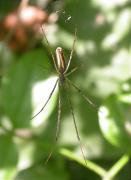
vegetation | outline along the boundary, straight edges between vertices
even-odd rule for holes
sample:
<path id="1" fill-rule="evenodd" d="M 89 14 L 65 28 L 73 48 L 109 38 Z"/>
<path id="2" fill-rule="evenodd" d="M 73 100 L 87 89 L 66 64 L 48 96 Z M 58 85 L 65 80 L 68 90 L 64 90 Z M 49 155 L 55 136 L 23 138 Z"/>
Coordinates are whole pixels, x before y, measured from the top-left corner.
<path id="1" fill-rule="evenodd" d="M 78 0 L 54 1 L 41 1 L 37 0 L 28 2 L 23 0 L 18 5 L 18 1 L 0 1 L 0 15 L 1 19 L 0 24 L 0 94 L 0 180 L 41 180 L 45 179 L 50 180 L 88 180 L 92 179 L 113 180 L 127 180 L 131 179 L 131 165 L 130 161 L 131 147 L 131 5 L 130 0 L 105 1 L 89 0 L 82 1 Z M 60 46 L 64 49 L 65 57 L 67 62 L 71 51 L 74 38 L 75 28 L 77 29 L 77 37 L 70 69 L 77 68 L 77 70 L 70 74 L 69 79 L 83 91 L 95 105 L 94 107 L 87 103 L 80 94 L 73 87 L 61 90 L 62 113 L 61 118 L 61 124 L 58 142 L 55 144 L 55 135 L 57 122 L 58 104 L 58 87 L 55 91 L 45 109 L 36 117 L 32 119 L 33 116 L 41 109 L 51 92 L 56 80 L 56 73 L 52 58 L 43 34 L 39 32 L 42 24 L 53 52 L 55 52 L 55 48 Z M 87 165 L 84 161 L 77 138 L 73 121 L 66 97 L 66 92 L 70 96 L 79 132 L 80 137 L 87 160 Z M 51 158 L 45 163 L 52 148 L 54 148 Z M 25 11 L 22 15 L 23 9 L 28 12 L 24 20 Z M 34 14 L 29 16 L 30 12 Z"/>

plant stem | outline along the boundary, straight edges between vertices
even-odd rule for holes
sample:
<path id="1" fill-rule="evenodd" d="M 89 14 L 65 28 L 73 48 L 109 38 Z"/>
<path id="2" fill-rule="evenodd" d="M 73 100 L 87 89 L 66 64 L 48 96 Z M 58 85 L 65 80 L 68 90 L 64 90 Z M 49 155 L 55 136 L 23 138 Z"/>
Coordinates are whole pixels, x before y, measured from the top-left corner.
<path id="1" fill-rule="evenodd" d="M 128 155 L 124 155 L 120 158 L 121 159 L 117 161 L 111 168 L 107 173 L 103 179 L 104 180 L 109 180 L 114 179 L 112 178 L 116 176 L 117 173 L 118 175 L 118 173 L 128 162 L 130 158 L 130 156 Z"/>
<path id="2" fill-rule="evenodd" d="M 102 177 L 106 177 L 105 176 L 107 173 L 105 170 L 98 165 L 93 162 L 89 160 L 86 160 L 86 164 L 85 165 L 85 161 L 79 158 L 75 154 L 70 151 L 66 149 L 61 149 L 60 152 L 61 154 L 68 158 L 77 162 L 87 168 L 91 170 L 92 171 L 93 171 L 97 174 Z"/>

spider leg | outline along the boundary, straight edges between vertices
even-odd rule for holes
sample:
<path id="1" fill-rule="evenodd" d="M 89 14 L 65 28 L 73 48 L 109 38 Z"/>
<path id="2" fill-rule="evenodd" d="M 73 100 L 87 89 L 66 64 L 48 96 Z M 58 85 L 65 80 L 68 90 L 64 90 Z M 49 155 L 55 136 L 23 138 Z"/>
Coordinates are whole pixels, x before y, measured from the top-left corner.
<path id="1" fill-rule="evenodd" d="M 66 69 L 64 73 L 65 74 L 68 70 L 73 56 L 75 46 L 76 38 L 77 28 L 75 28 L 74 40 L 73 43 L 72 48 L 69 59 Z"/>
<path id="2" fill-rule="evenodd" d="M 74 124 L 77 137 L 77 141 L 78 140 L 82 155 L 86 165 L 87 165 L 85 154 L 83 148 L 80 137 L 79 132 L 78 130 L 76 121 L 75 116 L 73 109 L 73 107 L 69 96 L 67 92 L 66 94 L 67 98 L 70 109 L 71 114 L 73 119 L 73 122 Z M 66 84 L 69 85 L 69 84 L 70 83 Z"/>
<path id="3" fill-rule="evenodd" d="M 50 99 L 55 89 L 59 79 L 57 79 L 53 88 L 47 100 L 44 105 L 39 112 L 34 115 L 31 119 L 32 120 L 33 119 L 43 111 Z"/>
<path id="4" fill-rule="evenodd" d="M 58 140 L 59 133 L 60 129 L 61 117 L 61 103 L 60 90 L 60 86 L 59 84 L 59 88 L 58 103 L 58 115 L 56 128 L 56 132 L 55 136 L 54 145 L 51 149 L 49 154 L 44 164 L 45 166 L 47 164 L 51 157 L 53 153 L 56 146 L 56 144 Z"/>
<path id="5" fill-rule="evenodd" d="M 60 83 L 59 85 L 59 91 L 58 104 L 58 117 L 57 121 L 56 134 L 55 139 L 57 142 L 58 138 L 60 129 L 61 117 L 61 102 L 60 89 Z"/>
<path id="6" fill-rule="evenodd" d="M 69 83 L 77 90 L 86 101 L 87 102 L 91 105 L 96 109 L 99 110 L 99 108 L 86 96 L 88 95 L 85 95 L 83 91 L 77 86 L 73 83 L 67 78 L 66 78 Z"/>
<path id="7" fill-rule="evenodd" d="M 53 60 L 54 65 L 57 72 L 58 72 L 57 66 L 56 63 L 55 58 L 52 51 L 50 44 L 45 34 L 43 26 L 42 25 L 41 29 L 43 33 L 47 46 L 49 53 L 50 53 Z"/>
<path id="8" fill-rule="evenodd" d="M 66 77 L 73 73 L 74 72 L 79 68 L 76 67 L 74 68 L 69 72 L 65 74 Z"/>

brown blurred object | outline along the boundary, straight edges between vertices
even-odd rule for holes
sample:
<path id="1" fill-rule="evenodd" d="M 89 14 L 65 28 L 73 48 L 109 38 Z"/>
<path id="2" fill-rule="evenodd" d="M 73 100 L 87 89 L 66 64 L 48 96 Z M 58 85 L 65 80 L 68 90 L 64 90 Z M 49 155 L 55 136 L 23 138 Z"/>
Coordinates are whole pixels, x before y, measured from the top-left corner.
<path id="1" fill-rule="evenodd" d="M 40 26 L 48 21 L 48 14 L 47 12 L 42 10 L 38 7 L 32 6 L 27 5 L 27 6 L 21 8 L 14 11 L 13 11 L 5 17 L 4 18 L 0 23 L 0 40 L 7 42 L 8 46 L 14 51 L 21 52 L 27 49 L 31 46 L 32 39 L 36 36 L 36 32 L 37 34 L 40 27 Z"/>

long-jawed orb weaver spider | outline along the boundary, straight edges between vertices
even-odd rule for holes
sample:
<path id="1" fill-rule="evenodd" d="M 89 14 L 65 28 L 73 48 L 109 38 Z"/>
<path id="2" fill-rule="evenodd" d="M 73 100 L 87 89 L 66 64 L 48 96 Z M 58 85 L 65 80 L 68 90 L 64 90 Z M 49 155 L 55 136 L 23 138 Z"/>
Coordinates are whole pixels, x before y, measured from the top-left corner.
<path id="1" fill-rule="evenodd" d="M 75 114 L 74 113 L 73 108 L 70 97 L 66 91 L 66 87 L 69 88 L 69 86 L 73 86 L 81 95 L 86 101 L 86 102 L 90 104 L 96 108 L 95 104 L 83 93 L 80 88 L 73 83 L 68 79 L 68 76 L 76 70 L 77 68 L 72 69 L 70 72 L 68 72 L 71 62 L 73 55 L 76 39 L 76 34 L 77 30 L 75 27 L 75 31 L 74 38 L 72 48 L 69 58 L 68 62 L 66 64 L 65 60 L 63 50 L 61 47 L 57 47 L 55 53 L 56 56 L 54 56 L 47 38 L 44 31 L 43 27 L 41 27 L 42 33 L 43 31 L 44 38 L 46 42 L 47 47 L 51 55 L 53 60 L 54 66 L 58 75 L 58 77 L 50 94 L 47 100 L 43 106 L 38 113 L 34 115 L 31 119 L 33 119 L 42 112 L 48 103 L 52 96 L 58 84 L 59 91 L 58 89 L 58 114 L 56 130 L 55 139 L 55 143 L 57 142 L 59 134 L 61 119 L 61 103 L 60 88 L 62 87 L 64 88 L 68 103 L 72 117 L 76 133 L 78 142 L 79 142 L 80 147 L 83 158 L 86 165 L 86 159 L 84 151 L 82 145 L 76 122 Z M 45 160 L 45 164 L 47 163 L 51 156 L 53 151 L 53 149 L 52 149 L 46 161 Z"/>

